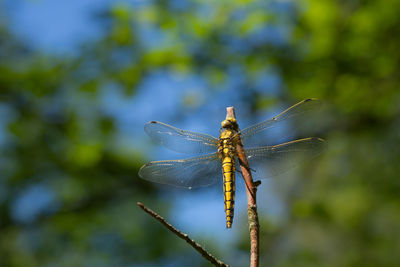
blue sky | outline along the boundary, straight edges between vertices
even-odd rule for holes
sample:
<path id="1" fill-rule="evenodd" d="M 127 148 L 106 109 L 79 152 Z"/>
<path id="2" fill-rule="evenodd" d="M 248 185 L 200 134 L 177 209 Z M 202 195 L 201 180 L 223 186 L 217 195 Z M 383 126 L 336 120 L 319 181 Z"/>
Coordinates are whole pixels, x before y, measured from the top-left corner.
<path id="1" fill-rule="evenodd" d="M 34 48 L 40 51 L 60 54 L 73 52 L 79 44 L 100 36 L 101 32 L 99 27 L 92 21 L 92 14 L 101 8 L 103 8 L 111 1 L 105 0 L 87 0 L 83 1 L 75 0 L 63 1 L 41 0 L 24 1 L 22 0 L 5 0 L 3 4 L 5 8 L 6 12 L 4 12 L 8 18 L 9 25 L 16 35 L 24 41 L 28 43 Z"/>

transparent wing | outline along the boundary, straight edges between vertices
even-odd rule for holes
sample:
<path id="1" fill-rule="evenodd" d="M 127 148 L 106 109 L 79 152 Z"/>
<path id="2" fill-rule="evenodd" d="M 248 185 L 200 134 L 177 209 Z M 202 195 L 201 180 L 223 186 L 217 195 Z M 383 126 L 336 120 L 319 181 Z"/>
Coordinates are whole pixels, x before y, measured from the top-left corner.
<path id="1" fill-rule="evenodd" d="M 269 141 L 278 140 L 282 141 L 286 135 L 293 134 L 293 127 L 297 124 L 307 122 L 308 116 L 313 110 L 317 110 L 321 104 L 319 100 L 315 99 L 306 99 L 292 106 L 278 115 L 270 119 L 256 124 L 242 130 L 241 135 L 242 141 L 245 147 L 254 147 L 261 144 L 265 145 Z M 266 132 L 265 131 L 272 128 L 275 130 L 270 130 Z M 276 127 L 279 125 L 280 127 Z M 267 136 L 267 132 L 269 133 Z"/>
<path id="2" fill-rule="evenodd" d="M 222 175 L 221 162 L 216 152 L 207 156 L 198 157 L 181 160 L 174 160 L 156 161 L 145 164 L 139 171 L 139 176 L 143 179 L 153 182 L 172 185 L 178 187 L 191 188 L 211 185 L 221 179 Z"/>
<path id="3" fill-rule="evenodd" d="M 310 159 L 316 156 L 322 152 L 325 146 L 325 141 L 319 138 L 311 137 L 292 141 L 274 146 L 269 146 L 245 150 L 246 157 L 248 158 L 249 165 L 251 169 L 255 170 L 254 177 L 258 179 L 266 178 L 282 174 L 300 163 Z"/>
<path id="4" fill-rule="evenodd" d="M 174 127 L 163 123 L 155 121 L 152 121 L 145 124 L 145 131 L 154 141 L 159 143 L 174 151 L 191 154 L 202 154 L 215 152 L 217 151 L 218 139 L 210 135 L 197 133 L 183 130 Z"/>

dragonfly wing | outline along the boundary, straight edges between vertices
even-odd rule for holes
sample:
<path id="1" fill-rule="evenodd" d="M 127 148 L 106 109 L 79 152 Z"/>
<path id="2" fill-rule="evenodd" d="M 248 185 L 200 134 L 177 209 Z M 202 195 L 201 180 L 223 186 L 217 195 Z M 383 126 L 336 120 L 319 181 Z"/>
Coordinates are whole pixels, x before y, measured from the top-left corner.
<path id="1" fill-rule="evenodd" d="M 153 182 L 171 185 L 178 187 L 191 188 L 206 186 L 210 185 L 216 182 L 220 179 L 222 174 L 221 167 L 221 162 L 216 152 L 207 156 L 198 157 L 180 160 L 167 160 L 150 162 L 141 167 L 139 172 L 139 176 L 144 179 Z"/>
<path id="2" fill-rule="evenodd" d="M 274 128 L 279 125 L 282 126 L 288 126 L 288 124 L 294 124 L 295 121 L 306 121 L 307 117 L 311 111 L 318 109 L 321 104 L 319 100 L 311 98 L 302 101 L 292 106 L 273 118 L 256 124 L 242 130 L 241 132 L 241 136 L 243 143 L 246 147 L 251 147 L 260 144 L 268 139 L 278 139 L 282 141 L 285 129 L 278 129 L 275 133 L 271 131 L 269 136 L 263 136 L 264 132 L 269 129 Z M 286 132 L 289 132 L 286 128 Z"/>
<path id="3" fill-rule="evenodd" d="M 322 152 L 325 146 L 325 140 L 318 138 L 311 137 L 292 141 L 274 146 L 269 146 L 251 149 L 246 149 L 245 153 L 249 163 L 250 168 L 255 170 L 255 175 L 258 176 L 262 175 L 265 177 L 256 177 L 259 178 L 266 178 L 279 175 L 294 167 L 300 163 L 312 158 L 316 156 Z"/>
<path id="4" fill-rule="evenodd" d="M 154 141 L 163 145 L 172 150 L 179 152 L 191 154 L 202 154 L 215 152 L 217 150 L 218 140 L 214 137 L 210 135 L 197 133 L 183 130 L 174 127 L 163 123 L 155 121 L 152 121 L 145 124 L 145 131 Z"/>

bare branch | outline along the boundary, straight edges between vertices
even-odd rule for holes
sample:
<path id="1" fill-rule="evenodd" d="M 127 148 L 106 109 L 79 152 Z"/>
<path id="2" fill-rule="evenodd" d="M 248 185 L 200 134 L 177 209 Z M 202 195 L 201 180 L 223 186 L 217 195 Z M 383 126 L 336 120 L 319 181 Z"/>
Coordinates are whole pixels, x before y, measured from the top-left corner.
<path id="1" fill-rule="evenodd" d="M 187 242 L 206 259 L 214 265 L 217 266 L 228 267 L 230 266 L 217 259 L 203 248 L 203 247 L 188 236 L 187 234 L 180 231 L 170 224 L 161 216 L 152 210 L 148 208 L 141 203 L 142 202 L 137 202 L 137 205 L 143 210 L 157 220 L 169 230 L 176 235 Z"/>
<path id="2" fill-rule="evenodd" d="M 248 217 L 250 237 L 250 267 L 259 267 L 259 226 L 256 199 L 257 185 L 258 187 L 259 183 L 255 184 L 253 181 L 250 168 L 243 147 L 243 145 L 239 134 L 239 136 L 237 144 L 236 149 L 241 167 L 241 172 L 245 181 L 247 194 L 248 208 Z M 226 118 L 235 118 L 235 112 L 233 107 L 227 107 L 227 114 Z"/>

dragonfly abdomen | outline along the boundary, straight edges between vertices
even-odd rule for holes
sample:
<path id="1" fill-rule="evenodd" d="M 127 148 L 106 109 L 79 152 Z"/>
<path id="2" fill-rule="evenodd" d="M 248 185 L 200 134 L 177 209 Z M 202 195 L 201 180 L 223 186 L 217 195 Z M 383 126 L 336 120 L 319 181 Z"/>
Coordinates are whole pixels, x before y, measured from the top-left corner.
<path id="1" fill-rule="evenodd" d="M 226 217 L 226 226 L 227 228 L 231 228 L 232 223 L 234 215 L 235 190 L 235 163 L 233 159 L 229 156 L 225 156 L 223 159 L 222 163 L 223 173 L 223 182 L 224 198 L 224 202 Z"/>

